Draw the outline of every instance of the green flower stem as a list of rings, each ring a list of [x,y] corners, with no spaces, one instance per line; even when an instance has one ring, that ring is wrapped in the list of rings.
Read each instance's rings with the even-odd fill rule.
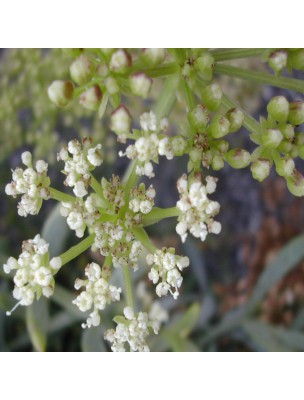
[[[49,190],[51,198],[60,202],[73,202],[75,201],[75,197],[72,196],[64,193],[58,190],[51,187],[49,187]]]
[[[72,247],[67,251],[59,256],[60,257],[62,261],[62,265],[64,265],[77,257],[89,248],[91,247],[94,242],[95,235],[93,234],[92,234],[86,238],[76,245]]]
[[[175,62],[173,63],[168,63],[163,65],[163,66],[152,68],[143,69],[142,72],[143,72],[151,78],[162,77],[169,75],[176,74],[179,72],[180,68]]]
[[[244,69],[222,64],[216,64],[215,67],[214,72],[220,74],[226,75],[237,78],[254,82],[269,85],[275,86],[280,88],[292,90],[296,92],[304,93],[304,81],[296,79],[283,77],[277,77],[268,73],[257,71],[252,71]]]
[[[192,91],[191,90],[186,80],[183,80],[184,91],[185,91],[186,102],[190,112],[195,106],[196,105],[195,98]]]
[[[137,160],[133,160],[129,165],[123,177],[122,181],[125,185],[125,191],[127,196],[129,196],[130,191],[136,184],[139,179],[139,177],[136,173]]]
[[[135,238],[141,242],[142,244],[149,252],[154,253],[157,249],[157,248],[151,241],[146,231],[142,228],[135,228],[133,232],[134,232]]]
[[[150,213],[144,216],[143,220],[144,226],[146,226],[154,224],[165,218],[177,217],[180,215],[180,211],[177,207],[173,207],[165,209],[163,209],[155,207]]]
[[[161,118],[169,116],[173,108],[176,101],[176,91],[179,81],[179,76],[175,75],[168,77],[165,81],[164,86],[160,95],[158,98],[154,108],[154,112],[158,121],[160,121]]]
[[[173,53],[178,63],[182,66],[184,63],[186,59],[186,49],[182,48],[175,48],[177,49],[173,49]]]
[[[123,269],[123,273],[125,290],[125,294],[127,306],[132,307],[130,308],[134,309],[134,305],[133,290],[131,275],[130,268],[129,266],[123,266],[122,269]]]
[[[265,52],[265,49],[260,49],[256,48],[250,49],[252,48],[246,49],[218,49],[210,50],[210,54],[214,57],[215,62],[237,59],[260,56],[261,54]]]
[[[109,205],[106,199],[104,198],[102,186],[101,185],[97,180],[92,174],[90,174],[91,178],[90,183],[90,185],[95,192],[97,194],[98,194],[101,201],[103,207],[106,208],[109,206]]]
[[[260,134],[261,131],[260,124],[249,114],[235,101],[229,98],[227,95],[223,94],[222,99],[222,103],[225,108],[227,108],[227,110],[232,108],[236,108],[243,112],[244,116],[244,120],[243,125],[248,131],[255,133]]]

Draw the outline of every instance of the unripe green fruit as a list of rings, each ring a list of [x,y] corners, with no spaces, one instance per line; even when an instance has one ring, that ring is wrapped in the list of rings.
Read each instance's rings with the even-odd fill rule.
[[[261,182],[267,178],[269,176],[271,168],[271,162],[267,159],[257,159],[256,161],[252,163],[251,168],[250,167],[252,174],[253,178]]]
[[[212,80],[213,75],[214,63],[214,59],[210,54],[206,52],[201,55],[196,61],[196,67],[200,72],[203,78],[209,81]]]
[[[293,126],[289,124],[285,124],[285,125],[280,126],[280,130],[282,133],[285,139],[289,140],[289,141],[293,140],[295,133],[294,128]]]
[[[290,103],[290,107],[289,112],[288,119],[291,124],[295,126],[300,125],[303,123],[304,123],[304,102],[300,101],[297,101]]]
[[[237,109],[238,108],[233,108],[226,113],[226,116],[230,123],[230,132],[232,133],[237,131],[242,127],[244,120],[244,116],[243,112]]]
[[[279,129],[267,129],[263,134],[261,139],[262,145],[268,148],[276,148],[279,146],[283,139],[283,135]]]
[[[205,87],[202,91],[202,98],[204,105],[209,109],[207,110],[213,111],[217,110],[221,103],[222,95],[223,94],[221,88],[218,84],[214,83],[210,85]]]
[[[212,169],[216,171],[222,169],[224,166],[224,161],[223,157],[217,154],[213,157],[213,158],[211,163]]]
[[[294,170],[292,177],[290,177],[286,179],[288,188],[293,195],[301,197],[304,196],[304,179],[303,175],[296,170]]]
[[[81,55],[71,64],[70,69],[70,74],[73,81],[79,85],[83,85],[89,81],[92,77],[95,70],[95,67],[91,60],[85,55]]]
[[[70,103],[73,98],[74,90],[74,86],[72,82],[71,81],[67,81],[55,80],[48,88],[48,95],[51,101],[57,105],[59,107],[65,107]]]
[[[208,123],[210,118],[209,114],[206,109],[207,108],[202,105],[197,105],[196,108],[195,108],[188,113],[188,119],[191,126],[197,133],[203,133]]]
[[[230,124],[229,120],[225,117],[221,115],[216,115],[213,119],[209,127],[209,130],[212,136],[213,137],[217,139],[225,136],[229,133],[230,129]]]
[[[248,166],[250,162],[251,158],[250,153],[247,151],[243,149],[239,148],[234,148],[236,149],[232,149],[226,153],[225,158],[228,164],[232,166],[233,168],[238,169],[244,168]]]
[[[79,103],[84,107],[88,109],[93,111],[97,110],[100,104],[102,97],[102,93],[100,88],[98,85],[94,85],[81,94],[79,99]]]
[[[279,175],[285,177],[291,177],[295,169],[295,164],[293,160],[294,159],[280,159],[280,160],[276,162],[276,170],[278,174]]]
[[[283,50],[278,50],[280,51],[276,51],[271,54],[268,61],[269,62],[269,66],[277,73],[279,73],[287,66],[287,62],[288,56],[287,52]]]
[[[270,101],[267,106],[267,110],[270,116],[275,120],[279,122],[286,122],[288,117],[289,111],[289,103],[287,99],[283,96],[274,96]]]

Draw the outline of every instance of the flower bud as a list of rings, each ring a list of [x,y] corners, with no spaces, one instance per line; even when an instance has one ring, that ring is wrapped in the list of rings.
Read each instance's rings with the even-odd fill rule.
[[[251,158],[250,153],[243,149],[239,148],[234,148],[227,152],[225,156],[225,159],[229,165],[236,169],[239,169],[244,168],[248,166]]]
[[[275,148],[279,146],[283,139],[283,136],[280,130],[278,129],[266,129],[266,130],[263,134],[261,139],[262,145],[268,148]]]
[[[280,51],[276,51],[271,54],[268,60],[269,65],[276,73],[280,73],[287,65],[287,62],[288,56],[287,52],[283,50],[278,50]]]
[[[110,76],[110,77],[107,78],[105,82],[106,88],[109,94],[110,95],[111,95],[115,94],[119,92],[119,86],[117,82],[114,78]]]
[[[295,51],[290,51],[289,56],[289,61],[292,67],[292,68],[299,69],[304,69],[304,49],[299,49]]]
[[[216,154],[213,158],[211,164],[213,170],[217,171],[223,168],[224,166],[224,160],[222,155]]]
[[[304,179],[303,175],[296,170],[294,170],[292,177],[290,177],[286,179],[288,188],[293,195],[301,197],[302,196],[304,196]]]
[[[214,59],[210,54],[206,52],[201,55],[196,61],[196,66],[197,68],[200,72],[203,78],[209,81],[212,80],[213,75],[214,63]]]
[[[51,101],[57,105],[59,107],[65,107],[70,103],[73,98],[74,88],[73,83],[70,81],[63,81],[57,80],[52,82],[52,83],[48,88],[48,95]]]
[[[166,55],[165,50],[166,49],[158,48],[146,48],[148,49],[143,49],[141,55],[141,59],[142,59],[144,63],[150,66],[159,65],[164,60]]]
[[[278,147],[277,146],[278,151],[279,151],[285,154],[289,153],[292,149],[293,148],[293,144],[288,140],[282,140],[282,141]]]
[[[301,159],[304,159],[304,144],[303,144],[299,146],[298,149],[298,154]]]
[[[252,174],[253,178],[261,182],[266,179],[269,175],[270,174],[271,164],[270,160],[266,159],[257,159],[256,161],[252,163],[251,168],[250,167]]]
[[[300,125],[303,123],[304,123],[304,102],[300,101],[297,101],[290,103],[288,119],[291,124],[295,126]]]
[[[118,73],[124,73],[132,64],[132,59],[129,53],[123,49],[119,49],[112,54],[109,67],[111,71]]]
[[[267,110],[269,114],[275,121],[282,122],[286,122],[288,117],[289,111],[289,103],[287,99],[283,96],[274,96],[270,101],[267,106]]]
[[[73,81],[79,85],[82,85],[88,82],[92,77],[95,70],[94,64],[92,62],[86,55],[81,55],[71,64],[70,69],[70,74]]]
[[[132,92],[135,96],[139,96],[143,98],[147,98],[152,85],[152,79],[147,76],[146,74],[142,73],[137,73],[130,76],[130,87]]]
[[[208,110],[213,111],[217,110],[221,103],[222,95],[223,94],[221,88],[218,84],[214,83],[212,84],[207,86],[203,89],[202,94],[202,99],[204,104],[207,108]]]
[[[195,108],[188,113],[188,119],[191,126],[197,133],[203,133],[209,121],[210,117],[206,109],[207,108],[202,105],[197,105],[196,108]]]
[[[120,105],[117,109],[113,111],[111,115],[110,126],[111,130],[115,132],[118,135],[123,135],[129,133],[131,128],[131,116],[128,110],[124,105]]]
[[[244,115],[242,111],[236,108],[232,108],[234,109],[230,109],[226,114],[226,118],[229,120],[230,124],[230,129],[228,130],[232,133],[237,131],[242,127],[244,119]]]
[[[222,154],[226,153],[228,151],[229,147],[229,142],[225,140],[218,140],[213,143],[212,144],[212,148],[214,148],[219,152]]]
[[[216,115],[213,119],[209,127],[209,130],[212,136],[213,137],[217,139],[225,136],[229,133],[230,129],[230,124],[229,120],[225,117],[221,115]]]
[[[94,85],[88,89],[80,95],[79,102],[83,107],[93,111],[97,110],[100,104],[102,97],[102,93],[100,88],[98,85]]]

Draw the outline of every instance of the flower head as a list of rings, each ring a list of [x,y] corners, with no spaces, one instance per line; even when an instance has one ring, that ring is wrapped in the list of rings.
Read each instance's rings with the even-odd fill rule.
[[[18,205],[18,215],[25,217],[29,214],[34,215],[39,213],[43,200],[46,200],[50,198],[49,188],[50,180],[47,175],[48,165],[45,161],[41,160],[37,161],[34,169],[32,162],[32,155],[29,151],[22,153],[21,159],[23,163],[27,168],[24,170],[20,168],[15,169],[12,174],[13,181],[5,186],[5,193],[14,197],[21,194],[21,199]]]

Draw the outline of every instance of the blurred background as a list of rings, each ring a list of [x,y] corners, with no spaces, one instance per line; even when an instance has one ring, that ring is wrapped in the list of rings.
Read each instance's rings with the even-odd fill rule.
[[[303,199],[292,196],[286,188],[285,181],[274,173],[261,184],[254,180],[249,169],[235,170],[226,165],[224,169],[213,174],[219,178],[217,191],[214,196],[221,204],[219,219],[223,228],[220,235],[208,237],[204,243],[189,237],[183,246],[175,232],[175,220],[171,219],[150,227],[149,233],[157,246],[176,247],[177,253],[187,255],[192,266],[185,271],[181,294],[177,301],[167,297],[161,300],[161,306],[169,317],[160,334],[150,338],[151,351],[304,351],[304,241],[303,230],[304,216]],[[61,50],[21,49],[0,51],[0,266],[11,256],[17,257],[20,253],[22,241],[33,237],[39,232],[50,244],[55,256],[77,242],[52,200],[45,202],[38,216],[19,217],[16,210],[17,201],[5,195],[4,188],[11,179],[11,170],[20,165],[20,156],[23,151],[31,150],[36,158],[42,158],[50,163],[49,172],[55,188],[63,188],[60,166],[55,160],[57,151],[70,139],[91,136],[105,147],[105,162],[101,169],[96,170],[96,178],[109,177],[114,173],[122,176],[128,164],[126,159],[116,157],[123,145],[117,145],[115,135],[109,131],[109,114],[100,120],[96,113],[84,109],[76,103],[67,109],[60,110],[48,100],[47,88],[54,79],[69,79],[69,61]],[[4,313],[16,303],[11,294],[13,286],[11,279],[0,268],[0,351],[110,351],[103,339],[103,331],[112,326],[112,317],[122,310],[121,304],[112,305],[105,310],[100,327],[83,330],[80,323],[86,318],[71,302],[76,295],[73,285],[76,278],[83,275],[83,267],[91,261],[101,262],[101,256],[88,252],[64,267],[57,275],[55,294],[50,300],[43,299],[29,307],[19,307],[10,318]],[[219,81],[225,91],[255,117],[266,114],[266,105],[272,96],[283,95],[290,101],[303,100],[300,95],[284,90],[256,85],[231,78],[218,77]],[[155,170],[156,205],[160,207],[172,207],[177,199],[176,181],[186,170],[187,158],[169,161],[162,159]],[[148,309],[154,301],[154,290],[146,275],[147,270],[143,254],[141,270],[134,274],[134,283],[137,291],[138,307]],[[141,113],[150,109],[162,86],[163,80],[155,80],[150,98],[144,101],[124,99],[136,122]],[[178,132],[178,123],[185,119],[185,105],[179,102],[169,119],[172,133]],[[250,151],[254,148],[248,137],[248,132],[244,130],[229,139]],[[256,70],[267,68],[258,60],[239,60],[237,64]],[[119,272],[115,271],[114,281],[120,282]]]

